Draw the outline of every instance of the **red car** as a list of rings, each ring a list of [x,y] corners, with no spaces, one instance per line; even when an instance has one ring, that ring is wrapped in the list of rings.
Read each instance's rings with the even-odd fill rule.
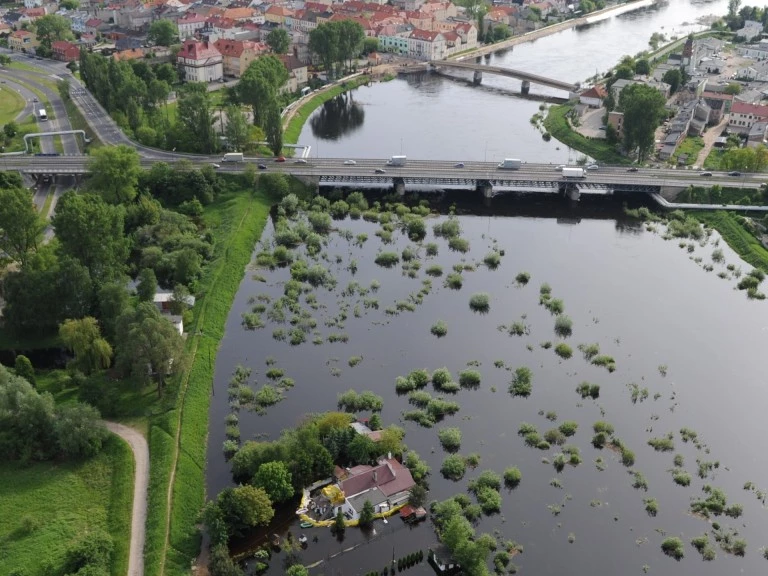
[[[285,162],[286,160],[284,156],[280,156],[276,158],[276,162]]]

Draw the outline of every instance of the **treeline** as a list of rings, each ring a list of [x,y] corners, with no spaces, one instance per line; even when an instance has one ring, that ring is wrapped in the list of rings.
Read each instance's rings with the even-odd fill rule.
[[[56,458],[77,459],[91,457],[100,452],[108,433],[100,421],[98,411],[89,405],[76,403],[55,407],[53,397],[47,393],[39,393],[22,375],[13,375],[4,367],[0,365],[0,457],[5,461],[19,461],[23,463],[48,460]]]
[[[153,301],[158,286],[174,291],[170,311],[191,321],[187,297],[194,292],[205,263],[213,254],[211,235],[205,230],[200,217],[204,206],[215,199],[224,184],[210,168],[196,170],[184,162],[174,167],[157,163],[150,172],[140,172],[138,156],[133,148],[122,146],[100,148],[93,153],[85,192],[67,191],[60,199],[51,223],[56,238],[44,245],[41,238],[45,227],[20,179],[4,173],[0,196],[0,227],[6,232],[0,239],[0,246],[18,266],[3,277],[4,327],[13,338],[39,338],[58,335],[61,342],[72,351],[71,376],[80,385],[80,395],[106,412],[115,411],[114,390],[94,391],[83,379],[114,365],[121,376],[132,377],[142,384],[154,383],[160,393],[167,381],[184,367],[183,340],[175,327],[162,315]],[[128,289],[128,278],[137,278],[136,296]]]
[[[742,28],[747,20],[759,22],[763,25],[764,31],[768,25],[768,10],[760,6],[742,6],[741,0],[729,0],[728,5],[728,12],[725,18],[717,21],[712,24],[712,28],[718,30],[727,29],[734,32]]]
[[[359,57],[365,46],[365,31],[359,23],[351,20],[342,20],[331,22],[322,23],[310,32],[309,39],[309,49],[315,54],[322,64],[329,79],[342,76],[345,70],[351,70],[353,59]]]

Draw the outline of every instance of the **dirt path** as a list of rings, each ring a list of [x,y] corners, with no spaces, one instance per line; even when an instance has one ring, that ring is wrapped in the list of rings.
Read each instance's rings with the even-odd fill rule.
[[[698,166],[703,167],[704,162],[711,151],[716,141],[721,135],[724,128],[728,122],[728,115],[723,115],[722,119],[716,126],[708,128],[702,137],[704,142],[704,148],[700,151],[694,164]]]
[[[105,422],[105,426],[112,432],[118,435],[128,443],[134,455],[135,465],[135,474],[133,504],[128,569],[128,576],[144,576],[144,557],[145,529],[147,513],[147,496],[149,476],[149,454],[146,439],[137,431],[124,425],[112,422]]]

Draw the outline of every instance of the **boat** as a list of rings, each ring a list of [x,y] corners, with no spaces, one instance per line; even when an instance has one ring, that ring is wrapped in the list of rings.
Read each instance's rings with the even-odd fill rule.
[[[307,543],[307,539],[306,535],[302,534],[301,534],[298,540],[300,544],[304,545],[305,544]]]
[[[311,522],[305,521],[300,523],[300,527],[305,529],[313,527],[315,525]]]

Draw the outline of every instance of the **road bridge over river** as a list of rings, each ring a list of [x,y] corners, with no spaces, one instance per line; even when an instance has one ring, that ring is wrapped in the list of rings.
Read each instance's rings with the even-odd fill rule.
[[[221,173],[238,173],[256,165],[264,167],[262,172],[276,172],[294,176],[317,185],[380,188],[392,187],[402,195],[408,190],[478,189],[488,198],[508,191],[568,193],[572,196],[583,193],[608,194],[616,192],[636,193],[656,193],[684,189],[690,186],[714,185],[750,188],[760,188],[766,176],[759,174],[745,174],[737,178],[724,173],[714,173],[709,177],[702,177],[698,171],[684,170],[640,168],[631,172],[624,166],[603,166],[596,170],[585,170],[585,178],[567,179],[551,164],[523,163],[518,170],[500,169],[496,163],[409,159],[404,166],[389,166],[384,159],[358,159],[353,161],[335,158],[312,158],[279,162],[265,158],[246,158],[244,162],[221,162],[221,156],[184,156],[179,158],[166,157],[142,158],[141,163],[145,169],[160,161],[173,164],[183,159],[193,166],[217,164]],[[16,170],[34,177],[49,175],[82,175],[88,172],[88,156],[13,156],[0,159],[0,170]]]
[[[529,91],[531,83],[542,85],[566,91],[570,94],[575,93],[580,89],[580,85],[549,78],[528,72],[490,65],[485,65],[480,62],[475,62],[452,60],[433,60],[429,62],[429,66],[433,68],[449,68],[469,70],[474,72],[473,80],[475,84],[481,84],[483,73],[487,73],[492,74],[515,78],[522,81],[521,91],[526,95]]]

